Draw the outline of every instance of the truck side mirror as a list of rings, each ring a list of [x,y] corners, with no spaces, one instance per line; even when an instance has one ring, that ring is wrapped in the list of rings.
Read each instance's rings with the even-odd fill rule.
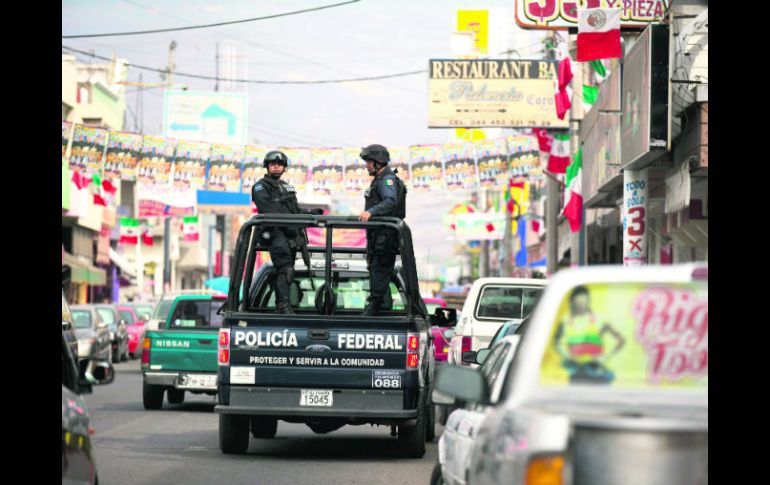
[[[457,323],[457,310],[453,308],[447,308],[437,307],[435,310],[433,315],[431,315],[429,319],[431,324],[436,326],[443,327],[455,327]]]

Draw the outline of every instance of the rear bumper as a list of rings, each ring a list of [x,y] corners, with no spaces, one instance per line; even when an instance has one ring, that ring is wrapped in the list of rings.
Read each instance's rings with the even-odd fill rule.
[[[403,409],[404,397],[404,390],[367,390],[343,389],[334,391],[332,408],[299,406],[301,388],[277,388],[238,386],[231,386],[229,392],[229,405],[217,405],[213,411],[222,414],[283,416],[301,417],[318,417],[376,419],[415,419],[418,413],[418,409]]]
[[[184,385],[180,382],[180,378],[187,374],[197,374],[216,375],[215,373],[197,372],[165,372],[149,371],[144,373],[144,382],[153,385],[160,385],[173,387],[180,390],[191,391],[216,392],[218,387],[208,387],[204,388],[200,387],[189,387]]]

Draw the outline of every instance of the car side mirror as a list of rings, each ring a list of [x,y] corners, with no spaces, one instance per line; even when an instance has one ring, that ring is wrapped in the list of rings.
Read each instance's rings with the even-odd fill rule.
[[[462,353],[462,357],[461,358],[463,363],[473,364],[477,363],[476,361],[478,352],[476,351],[467,351]]]
[[[478,351],[476,355],[475,363],[481,365],[485,362],[489,355],[492,349],[486,348]]]
[[[97,328],[101,329],[106,328],[109,326],[104,322],[100,322],[97,326]]]
[[[125,325],[123,326],[127,325],[127,324],[126,320],[121,319],[119,323],[121,325]]]
[[[490,393],[488,384],[486,380],[479,370],[467,367],[454,365],[450,365],[441,369],[437,379],[435,388],[442,394],[448,397],[472,404],[489,404],[490,398]]]
[[[452,327],[456,326],[457,322],[457,310],[453,308],[446,308],[438,307],[434,310],[434,314],[429,316],[430,323],[437,326],[442,327]]]

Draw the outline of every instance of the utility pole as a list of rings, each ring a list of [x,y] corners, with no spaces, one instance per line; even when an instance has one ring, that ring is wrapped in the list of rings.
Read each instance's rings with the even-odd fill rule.
[[[171,290],[171,275],[170,258],[171,216],[164,217],[164,248],[163,283],[164,293]],[[170,85],[173,81],[173,72],[175,68],[174,59],[174,51],[177,45],[173,39],[169,46],[168,77],[167,81]]]
[[[555,274],[558,264],[558,217],[560,201],[559,192],[559,184],[555,178],[548,176],[547,179],[546,219],[547,263],[547,271],[549,275]],[[555,59],[555,44],[556,40],[554,36],[550,37],[551,47],[546,47],[546,58],[550,60]]]

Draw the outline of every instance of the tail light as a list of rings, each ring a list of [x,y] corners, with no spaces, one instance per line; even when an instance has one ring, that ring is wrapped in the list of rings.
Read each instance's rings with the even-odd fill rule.
[[[532,458],[527,466],[525,482],[526,485],[564,485],[564,472],[565,462],[563,456],[556,456],[544,456]]]
[[[413,333],[407,333],[407,369],[417,369],[419,366],[419,334]]]
[[[461,351],[464,352],[470,351],[472,346],[472,338],[468,336],[463,336],[462,338],[461,347]]]
[[[229,365],[230,361],[229,349],[230,335],[230,328],[220,328],[219,332],[218,347],[218,365]]]
[[[149,365],[150,361],[150,356],[151,340],[149,337],[145,337],[143,343],[142,361],[142,365]]]

